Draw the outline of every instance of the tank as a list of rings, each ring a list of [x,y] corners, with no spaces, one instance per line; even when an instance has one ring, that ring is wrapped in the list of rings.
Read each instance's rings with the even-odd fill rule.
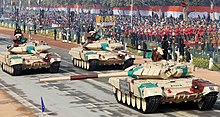
[[[199,110],[211,110],[216,101],[219,91],[219,87],[215,84],[203,79],[197,78],[189,74],[194,70],[194,66],[188,63],[178,63],[172,62],[162,61],[160,62],[151,62],[140,65],[130,67],[121,72],[116,73],[102,74],[88,74],[65,77],[52,78],[40,79],[40,82],[50,81],[65,80],[78,80],[90,78],[109,78],[109,82],[112,87],[113,93],[118,103],[121,103],[132,107],[144,113],[152,113],[156,112],[161,104],[170,103],[193,102],[197,105]]]
[[[21,75],[22,71],[28,69],[33,69],[48,68],[51,73],[55,73],[59,71],[59,70],[61,59],[59,55],[55,53],[49,52],[48,51],[51,47],[44,43],[45,42],[33,41],[29,41],[31,42],[27,42],[20,44],[16,44],[16,43],[12,45],[7,47],[7,52],[0,52],[0,61],[3,72],[4,71],[14,76]]]
[[[116,41],[107,40],[101,39],[103,40],[98,40],[86,43],[81,47],[79,48],[72,48],[69,52],[72,58],[73,65],[90,71],[97,70],[97,68],[101,65],[120,65],[124,69],[133,65],[134,59],[135,59],[133,54],[127,51],[123,50],[123,45],[119,43],[114,42]]]

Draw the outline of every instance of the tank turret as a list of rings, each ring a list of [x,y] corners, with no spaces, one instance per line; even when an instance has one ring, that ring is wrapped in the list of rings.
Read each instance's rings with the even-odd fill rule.
[[[89,43],[85,43],[83,46],[83,48],[91,50],[105,50],[110,51],[123,48],[123,45],[119,43],[117,43],[113,40],[107,39],[109,40],[102,40],[94,41]]]
[[[49,50],[50,49],[52,48],[46,44],[45,44],[41,42],[41,43],[37,41],[31,41],[33,42],[29,42],[22,44],[13,44],[12,46],[8,47],[8,51],[14,54],[33,54],[45,52]]]
[[[206,80],[197,78],[190,75],[190,74],[194,69],[193,65],[186,63],[179,63],[163,61],[160,62],[151,62],[136,66],[132,66],[128,68],[121,72],[116,73],[104,74],[88,74],[80,75],[65,77],[51,78],[39,79],[40,82],[45,82],[63,80],[79,80],[91,78],[109,78],[109,82],[112,87],[113,94],[115,95],[117,102],[130,106],[142,112],[147,113],[151,113],[156,112],[158,108],[161,104],[169,103],[193,102],[197,103],[199,110],[211,110],[216,101],[218,96],[219,91],[219,87],[217,85]]]

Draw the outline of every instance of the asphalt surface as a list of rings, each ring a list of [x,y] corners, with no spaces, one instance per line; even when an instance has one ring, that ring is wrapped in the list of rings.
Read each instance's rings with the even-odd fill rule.
[[[167,117],[185,116],[189,117],[193,116],[214,117],[218,117],[220,113],[220,99],[215,103],[213,110],[207,111],[200,111],[195,109],[190,103],[182,104],[171,104],[161,105],[157,113],[151,114],[143,114],[127,106],[117,103],[111,91],[111,87],[108,83],[108,79],[101,78],[99,79],[92,79],[77,81],[61,81],[49,83],[39,83],[39,78],[57,77],[62,76],[66,76],[85,73],[95,73],[93,72],[89,72],[83,69],[77,68],[72,65],[70,57],[67,50],[62,48],[52,47],[52,51],[58,53],[62,58],[60,73],[53,74],[47,73],[47,70],[42,70],[24,71],[22,76],[18,76],[14,77],[0,70],[0,87],[4,89],[11,95],[26,106],[30,108],[34,109],[37,115],[41,115],[40,97],[43,97],[44,102],[46,107],[46,111],[43,116],[75,117],[82,117],[86,116],[95,117],[101,116],[100,117],[112,116],[117,117],[125,116],[140,117],[144,116]],[[0,52],[6,51],[7,44],[13,43],[9,38],[9,36],[0,34]],[[105,70],[94,71],[97,73],[111,73],[120,71],[122,70],[110,70],[110,67],[106,67]]]

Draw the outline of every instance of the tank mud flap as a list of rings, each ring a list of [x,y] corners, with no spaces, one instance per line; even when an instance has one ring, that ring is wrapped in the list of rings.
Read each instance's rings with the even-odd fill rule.
[[[198,102],[198,106],[199,110],[211,110],[212,109],[214,105],[217,100],[218,96],[217,97],[216,93],[212,93],[208,94],[202,97],[202,99]]]
[[[60,62],[55,62],[51,64],[49,70],[51,73],[58,73],[59,71],[60,66]]]
[[[157,111],[157,110],[161,103],[161,96],[151,96],[153,97],[143,98],[142,101],[142,112],[145,113],[152,113],[156,111]],[[143,102],[146,101],[146,103]]]

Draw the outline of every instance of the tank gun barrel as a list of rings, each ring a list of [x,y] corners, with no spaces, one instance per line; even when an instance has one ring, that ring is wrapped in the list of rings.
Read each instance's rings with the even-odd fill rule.
[[[90,79],[99,78],[103,78],[116,77],[127,76],[127,72],[119,72],[117,73],[100,74],[85,74],[81,75],[67,76],[62,77],[50,78],[39,79],[39,82],[50,82],[54,81],[69,80],[77,80]]]

